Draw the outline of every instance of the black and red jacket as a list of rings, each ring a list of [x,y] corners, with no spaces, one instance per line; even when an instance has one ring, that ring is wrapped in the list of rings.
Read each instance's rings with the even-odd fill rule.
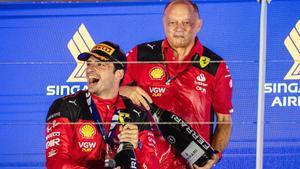
[[[101,118],[103,120],[106,133],[108,133],[113,115],[117,110],[129,114],[131,122],[147,122],[145,123],[138,123],[139,135],[139,147],[134,150],[138,161],[139,168],[158,168],[158,159],[156,155],[156,145],[150,124],[149,126],[148,112],[141,108],[135,105],[127,98],[119,96],[110,100],[104,100],[94,95],[90,95],[87,91],[80,91],[72,95],[56,99],[50,108],[47,116],[46,135],[46,165],[48,169],[71,169],[80,168],[99,169],[104,168],[104,163],[107,145],[103,138],[101,133],[98,130],[87,103],[90,96],[95,104]],[[113,147],[111,147],[113,154],[115,154],[119,145],[117,137],[118,131],[118,124],[117,124],[113,134]]]

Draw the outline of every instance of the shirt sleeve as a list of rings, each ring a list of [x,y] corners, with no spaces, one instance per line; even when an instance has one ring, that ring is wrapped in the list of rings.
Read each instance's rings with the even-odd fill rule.
[[[126,60],[127,60],[126,63],[127,61],[126,68],[126,72],[124,76],[124,78],[122,82],[122,85],[128,85],[132,84],[135,80],[134,74],[136,65],[137,64],[136,60],[137,62],[137,47],[133,48],[130,52],[128,52]]]
[[[58,99],[53,103],[48,112],[47,119],[46,127],[45,131],[46,135],[46,164],[47,169],[66,169],[64,168],[73,169],[84,169],[84,167],[77,166],[71,162],[71,155],[70,153],[72,145],[72,137],[73,129],[68,118],[64,117],[68,112],[63,103],[62,99]]]
[[[139,139],[140,143],[139,148],[136,148],[135,151],[137,157],[138,163],[139,168],[151,168],[149,169],[159,168],[159,161],[157,156],[156,143],[155,138],[153,132],[148,130],[144,130],[139,133]]]
[[[232,78],[228,67],[225,62],[221,62],[217,71],[217,73],[215,77],[215,81],[213,91],[213,98],[212,96],[213,104],[213,108],[215,112],[223,114],[230,114],[233,112],[232,99]]]
[[[149,119],[151,115],[150,112],[149,112],[142,107],[131,104],[134,107],[130,108],[131,115],[130,113],[131,120],[134,124],[134,122],[138,122],[137,127],[138,125],[139,135],[138,133],[139,144],[137,148],[135,150],[136,157],[138,162],[138,168],[143,168],[154,169],[159,168],[159,161],[157,155],[157,147],[155,138],[153,133],[152,124],[150,123],[150,119]]]

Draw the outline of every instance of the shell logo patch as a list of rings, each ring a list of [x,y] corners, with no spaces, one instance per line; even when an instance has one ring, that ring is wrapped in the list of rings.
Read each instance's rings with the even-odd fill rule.
[[[87,124],[83,125],[80,129],[80,133],[84,139],[85,138],[89,139],[93,138],[96,132],[95,128],[94,126],[89,124]]]
[[[151,69],[149,74],[151,78],[151,79],[156,80],[161,80],[164,76],[165,75],[164,70],[160,67],[155,67]]]
[[[201,68],[203,68],[207,66],[210,62],[210,58],[209,58],[205,56],[201,56],[199,62]]]

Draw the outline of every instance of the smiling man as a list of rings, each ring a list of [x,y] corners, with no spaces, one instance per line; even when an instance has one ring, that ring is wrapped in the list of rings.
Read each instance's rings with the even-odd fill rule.
[[[72,168],[81,169],[86,168],[93,169],[104,168],[105,162],[111,162],[116,156],[120,143],[129,143],[132,145],[136,159],[137,167],[158,168],[158,160],[156,156],[156,145],[151,126],[149,124],[141,124],[135,125],[134,122],[149,122],[146,109],[133,104],[128,98],[119,96],[119,87],[120,83],[123,78],[126,67],[125,63],[126,57],[119,47],[119,46],[111,42],[105,41],[94,46],[90,52],[83,53],[78,56],[79,60],[87,62],[86,73],[88,87],[88,91],[80,91],[74,94],[57,99],[50,108],[47,115],[46,138],[46,165],[49,169]],[[130,119],[130,123],[121,126],[119,123],[124,122],[124,118]],[[127,160],[122,159],[121,163]],[[112,163],[106,163],[107,165]]]
[[[211,168],[221,159],[222,153],[227,147],[230,137],[232,128],[231,121],[231,113],[233,112],[232,99],[232,79],[228,67],[223,59],[208,48],[201,44],[200,40],[197,36],[202,26],[202,20],[197,5],[190,0],[172,0],[165,6],[162,21],[166,38],[162,40],[140,44],[133,48],[129,53],[127,59],[127,69],[120,93],[129,98],[135,103],[143,106],[149,110],[148,102],[152,102],[164,109],[174,113],[180,117],[186,122],[190,122],[193,129],[207,141],[216,150],[214,154],[205,166],[201,167],[191,164],[180,155],[161,135],[157,134],[158,155],[161,169],[184,169],[188,168],[203,169],[207,169]],[[215,129],[213,126],[214,117],[216,117],[217,124]]]

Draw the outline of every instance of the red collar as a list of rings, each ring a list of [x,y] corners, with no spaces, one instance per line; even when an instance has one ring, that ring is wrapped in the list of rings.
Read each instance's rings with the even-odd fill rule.
[[[104,106],[109,106],[110,108],[123,109],[125,108],[125,104],[123,103],[122,98],[118,95],[112,99],[103,99],[93,94],[91,94],[93,100],[96,105],[101,107]]]

